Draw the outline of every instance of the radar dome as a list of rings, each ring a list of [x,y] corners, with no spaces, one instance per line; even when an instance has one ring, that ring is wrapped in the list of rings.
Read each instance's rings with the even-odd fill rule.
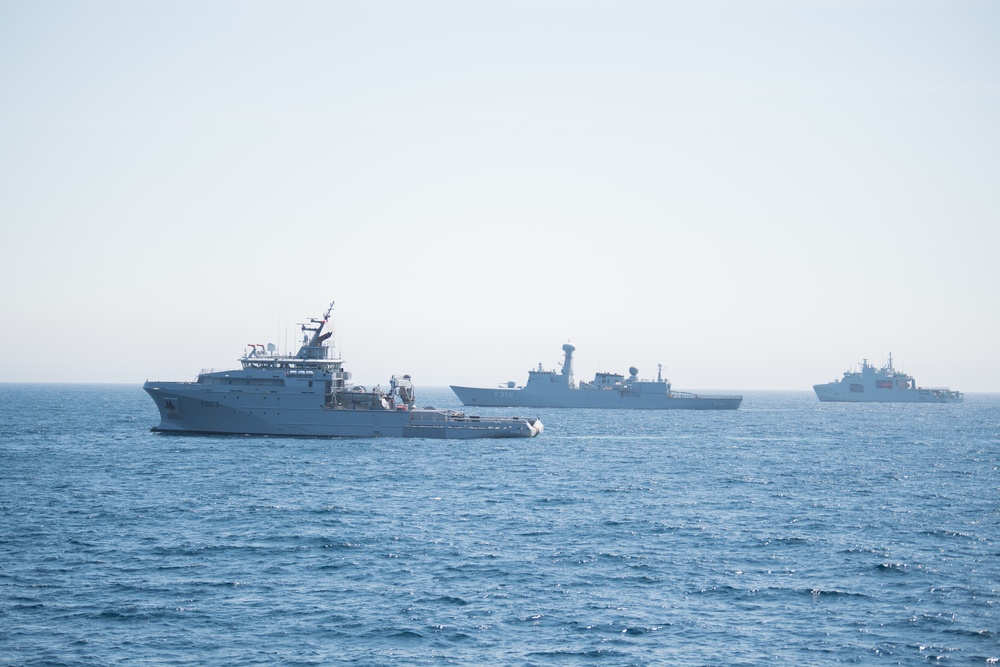
[[[629,372],[631,376],[637,376],[638,372],[637,368],[633,366],[629,367]]]
[[[575,351],[575,347],[571,344],[567,343],[562,346],[562,350],[567,353],[571,353]]]
[[[277,347],[275,343],[271,342],[269,342],[266,347],[267,351],[273,353],[277,351]]]

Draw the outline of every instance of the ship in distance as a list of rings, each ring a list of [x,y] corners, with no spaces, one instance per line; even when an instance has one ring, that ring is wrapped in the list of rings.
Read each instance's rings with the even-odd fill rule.
[[[928,388],[918,387],[915,378],[894,368],[891,353],[887,364],[881,368],[876,368],[864,358],[860,371],[845,371],[841,379],[827,383],[814,385],[814,390],[820,401],[829,402],[906,402],[929,403],[960,403],[964,401],[963,393],[947,388]]]
[[[333,308],[332,302],[324,315],[301,325],[304,340],[296,355],[278,354],[275,344],[253,344],[240,360],[242,369],[200,372],[195,381],[168,382],[146,381],[143,387],[157,406],[161,421],[152,431],[176,434],[224,434],[333,437],[405,437],[451,439],[534,437],[544,431],[541,421],[536,418],[468,415],[456,410],[416,409],[413,385],[409,375],[391,378],[388,392],[349,383],[351,377],[338,353],[333,356],[329,340],[333,331],[326,331]]]
[[[593,382],[575,382],[573,372],[573,354],[575,347],[568,343],[563,345],[564,359],[560,370],[543,370],[541,363],[536,370],[530,370],[527,383],[521,388],[511,381],[494,388],[480,388],[451,385],[451,389],[465,406],[552,408],[672,409],[705,410],[736,410],[744,398],[740,395],[704,395],[673,390],[669,381],[662,378],[662,365],[658,366],[657,380],[639,380],[636,367],[630,367],[628,378],[618,373],[597,372]]]

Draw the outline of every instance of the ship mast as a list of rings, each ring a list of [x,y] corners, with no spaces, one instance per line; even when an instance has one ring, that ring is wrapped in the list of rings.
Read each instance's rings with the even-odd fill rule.
[[[572,355],[576,348],[572,344],[568,343],[562,346],[562,350],[564,351],[564,361],[562,365],[561,373],[564,379],[565,384],[571,388],[575,388],[575,384],[573,376],[573,372]]]
[[[301,331],[306,332],[311,332],[313,336],[303,335],[303,343],[296,357],[300,359],[314,358],[319,359],[326,358],[326,350],[325,346],[321,348],[324,341],[332,335],[332,332],[324,334],[322,332],[324,327],[328,322],[334,306],[334,302],[331,302],[327,310],[321,319],[311,318],[309,323],[301,324]]]

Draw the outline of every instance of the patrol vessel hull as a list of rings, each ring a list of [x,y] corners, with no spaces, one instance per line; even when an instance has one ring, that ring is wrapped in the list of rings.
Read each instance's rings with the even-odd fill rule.
[[[860,371],[846,371],[841,379],[831,382],[812,386],[818,399],[823,402],[860,402],[899,403],[962,403],[965,399],[961,392],[947,388],[920,388],[913,377],[894,368],[890,353],[888,363],[881,368],[876,368],[864,358]]]
[[[242,369],[222,371],[202,371],[194,382],[148,381],[142,386],[157,406],[161,422],[150,430],[163,433],[330,437],[405,437],[455,439],[532,437],[542,433],[543,425],[537,418],[468,415],[455,410],[416,409],[412,383],[409,376],[392,377],[389,392],[352,384],[339,356],[331,356],[328,340],[333,332],[323,332],[333,307],[331,303],[324,317],[302,325],[305,336],[297,355],[278,354],[274,344],[254,344],[241,360]]]
[[[244,391],[232,393],[206,390],[195,383],[164,383],[146,382],[143,387],[160,410],[160,424],[150,429],[155,432],[179,434],[248,435],[319,437],[409,437],[445,439],[504,438],[529,437],[540,433],[540,422],[535,426],[530,419],[494,417],[484,418],[446,410],[398,409],[394,410],[332,409],[324,406],[322,401],[299,396],[261,394]]]
[[[920,388],[914,389],[889,390],[884,392],[864,393],[853,392],[837,383],[815,384],[813,388],[820,402],[880,402],[903,403],[961,403],[965,400],[960,393],[949,390],[941,390]]]

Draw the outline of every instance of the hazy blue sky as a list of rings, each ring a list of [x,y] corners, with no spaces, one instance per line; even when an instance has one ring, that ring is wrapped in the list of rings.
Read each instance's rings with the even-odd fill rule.
[[[0,0],[0,319],[6,351],[0,381],[140,382],[147,379],[193,379],[200,369],[234,367],[248,342],[294,342],[294,323],[319,314],[334,299],[338,341],[356,381],[371,385],[407,371],[418,385],[523,383],[531,366],[556,366],[563,342],[575,343],[577,378],[637,366],[649,378],[661,362],[676,388],[801,389],[838,377],[865,357],[879,364],[889,354],[922,385],[947,385],[965,391],[1000,391],[1000,3],[993,1],[750,1],[260,2],[23,2]]]

